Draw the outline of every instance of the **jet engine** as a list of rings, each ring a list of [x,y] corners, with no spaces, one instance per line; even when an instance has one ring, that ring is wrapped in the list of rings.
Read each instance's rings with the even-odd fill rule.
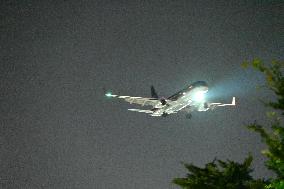
[[[167,101],[163,98],[161,99],[160,100],[160,101],[162,105],[166,105],[167,103]]]
[[[207,111],[209,108],[208,104],[205,102],[203,104],[202,102],[198,108],[198,111]]]

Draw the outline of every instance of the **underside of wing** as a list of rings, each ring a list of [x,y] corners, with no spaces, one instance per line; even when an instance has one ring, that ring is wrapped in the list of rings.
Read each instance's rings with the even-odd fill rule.
[[[154,112],[150,110],[134,109],[129,109],[127,110],[137,112],[150,114]]]
[[[159,103],[159,99],[155,98],[149,98],[139,97],[123,96],[118,95],[106,94],[106,96],[111,97],[120,98],[118,99],[123,99],[131,104],[137,104],[143,106],[154,106]]]
[[[154,111],[150,110],[136,109],[129,109],[127,110],[136,112],[145,113],[151,116],[159,117],[165,115],[162,113],[158,113]]]

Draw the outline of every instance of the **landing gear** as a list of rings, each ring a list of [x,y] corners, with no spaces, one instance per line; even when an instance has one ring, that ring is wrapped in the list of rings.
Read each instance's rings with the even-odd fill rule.
[[[163,111],[162,117],[164,117],[168,116],[168,114],[164,112]]]
[[[165,99],[161,99],[160,101],[162,105],[166,105],[167,103]]]
[[[187,113],[186,116],[187,119],[191,119],[192,118],[192,114],[191,113]]]
[[[207,104],[205,101],[204,106],[205,109],[209,108],[208,103]]]

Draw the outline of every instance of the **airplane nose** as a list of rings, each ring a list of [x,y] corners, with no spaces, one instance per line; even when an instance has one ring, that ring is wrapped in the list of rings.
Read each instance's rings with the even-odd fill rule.
[[[202,89],[205,93],[206,92],[208,91],[208,87],[207,86],[203,86]]]

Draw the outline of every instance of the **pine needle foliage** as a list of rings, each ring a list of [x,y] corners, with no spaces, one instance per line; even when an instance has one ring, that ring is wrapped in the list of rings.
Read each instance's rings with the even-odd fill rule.
[[[238,163],[230,160],[224,161],[218,160],[214,160],[211,162],[206,164],[204,168],[198,167],[192,164],[183,164],[189,172],[185,178],[177,178],[173,180],[174,183],[185,189],[204,189],[202,188],[219,189],[223,188],[226,189],[247,189],[251,188],[258,189],[263,189],[264,187],[263,181],[259,180],[254,180],[249,174],[253,171],[250,167],[251,163],[253,159],[251,155],[245,159],[243,163]]]
[[[252,65],[252,67],[261,72],[265,74],[266,80],[266,85],[269,89],[273,91],[276,96],[276,101],[269,101],[265,103],[267,107],[271,107],[274,111],[267,112],[267,116],[270,120],[271,124],[269,129],[266,127],[261,125],[256,122],[247,126],[251,130],[255,132],[260,134],[262,141],[267,145],[267,149],[263,150],[262,154],[266,156],[268,160],[265,163],[266,167],[272,171],[276,174],[276,178],[270,178],[269,181],[270,183],[266,185],[266,189],[284,189],[284,128],[283,124],[284,106],[284,78],[282,73],[284,66],[284,62],[277,61],[273,61],[270,66],[265,66],[259,59],[255,59],[250,63],[246,63]]]

